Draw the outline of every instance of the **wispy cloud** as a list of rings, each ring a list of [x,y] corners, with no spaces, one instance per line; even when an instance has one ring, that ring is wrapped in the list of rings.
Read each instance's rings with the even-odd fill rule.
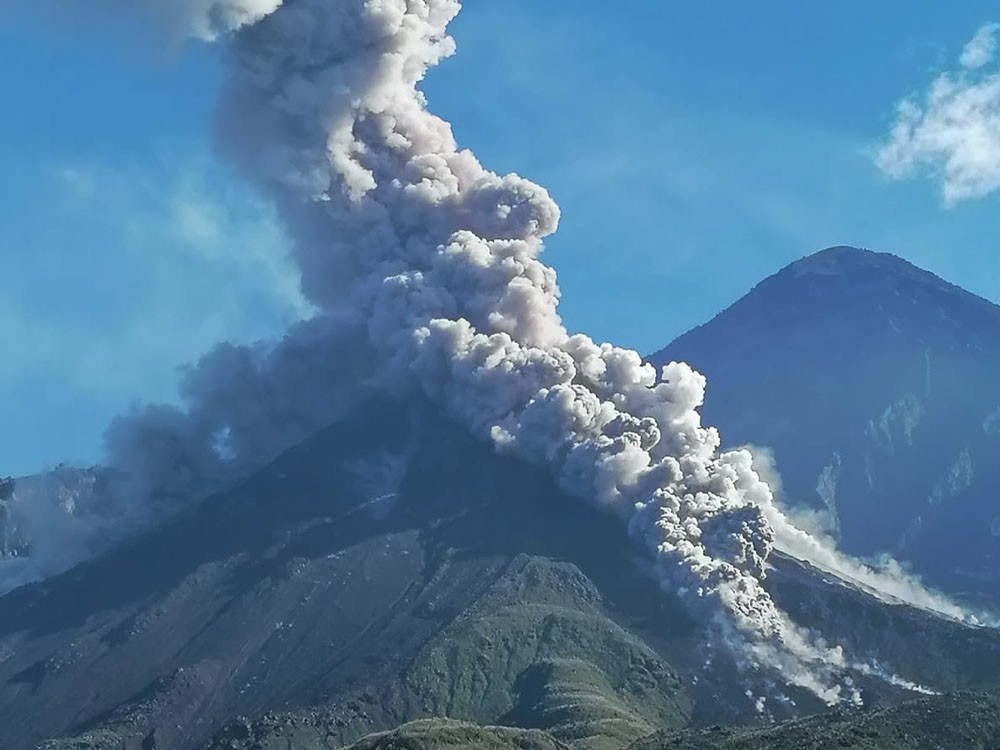
[[[981,27],[963,50],[959,60],[961,66],[968,69],[976,69],[986,66],[993,60],[997,45],[997,35],[1000,30],[1000,24],[992,23]]]
[[[300,292],[298,273],[287,257],[287,242],[270,207],[243,188],[215,173],[215,168],[207,158],[193,157],[178,165],[122,167],[100,162],[67,165],[54,171],[64,199],[64,208],[78,216],[84,214],[119,236],[116,253],[140,253],[150,260],[163,253],[175,264],[186,263],[192,273],[216,273],[231,276],[234,287],[245,289],[251,284],[269,296],[273,307],[289,316],[304,317],[311,309]]]
[[[0,275],[0,368],[0,405],[5,414],[17,409],[34,415],[37,431],[30,422],[22,431],[23,448],[7,446],[0,473],[33,469],[37,453],[62,458],[97,458],[80,446],[98,446],[106,421],[138,398],[170,401],[176,397],[176,368],[196,360],[221,339],[249,343],[279,334],[291,323],[312,313],[300,292],[298,274],[286,258],[288,242],[270,207],[228,176],[209,157],[172,148],[170,158],[142,157],[134,160],[78,159],[71,163],[38,165],[22,173],[17,192],[0,183],[0,192],[15,203],[6,218],[0,250],[11,272]],[[70,404],[86,410],[85,422],[65,431],[52,430]]]
[[[40,299],[21,301],[22,316],[32,319],[32,328],[47,327],[49,339],[65,345],[47,347],[54,358],[78,349],[67,372],[73,373],[76,386],[90,390],[131,388],[139,374],[129,368],[156,365],[166,372],[198,356],[218,339],[253,340],[281,329],[288,322],[310,315],[310,308],[300,293],[297,273],[287,259],[287,243],[269,206],[217,173],[217,169],[208,159],[193,157],[180,163],[115,166],[100,162],[82,162],[53,169],[58,215],[71,233],[75,229],[81,236],[63,238],[68,245],[77,244],[78,252],[93,255],[93,278],[88,281],[106,290],[115,308],[95,301],[94,308],[83,310],[90,319],[77,321],[66,304],[47,309]],[[46,293],[58,298],[68,281],[64,272]]]
[[[876,164],[886,174],[895,180],[928,173],[939,182],[946,205],[952,206],[961,201],[984,197],[1000,188],[1000,72],[995,64],[1000,24],[988,24],[981,27],[959,56],[959,70],[941,73],[924,93],[906,98],[897,105],[896,118],[887,139],[876,152]]]

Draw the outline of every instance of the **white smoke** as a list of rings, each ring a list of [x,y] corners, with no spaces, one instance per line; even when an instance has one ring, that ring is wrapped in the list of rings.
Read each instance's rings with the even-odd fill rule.
[[[940,695],[940,692],[926,686],[907,680],[887,671],[880,667],[867,664],[859,664],[854,667],[863,675],[876,677],[892,685],[917,694],[928,696]]]
[[[0,537],[3,543],[0,553],[0,592],[5,592],[27,581],[43,579],[60,572],[79,561],[93,556],[99,549],[92,544],[109,528],[117,526],[117,521],[104,513],[104,498],[93,490],[97,476],[91,471],[60,467],[43,475],[19,479],[14,483],[12,496],[0,502]]]
[[[765,515],[775,532],[775,547],[787,554],[833,574],[865,590],[887,603],[904,603],[969,625],[985,625],[994,623],[989,616],[972,612],[947,597],[924,586],[918,577],[908,572],[891,556],[885,555],[876,563],[867,564],[838,552],[832,537],[805,532],[774,504],[764,507]]]
[[[64,469],[18,480],[2,524],[16,530],[25,550],[0,562],[0,595],[27,583],[47,578],[104,552],[270,460],[347,413],[369,392],[373,362],[365,357],[364,334],[332,316],[320,316],[293,326],[279,343],[253,346],[219,345],[183,376],[180,389],[186,409],[156,404],[113,420],[105,436],[108,467],[98,472],[74,472]]]
[[[132,499],[141,498],[148,519],[164,514],[180,499],[202,494],[242,467],[259,462],[335,417],[362,387],[426,395],[477,437],[552,471],[564,490],[618,516],[652,558],[660,581],[716,627],[746,670],[771,669],[831,702],[859,696],[845,672],[852,665],[841,650],[792,624],[763,588],[765,564],[776,538],[795,537],[745,450],[721,453],[719,434],[699,421],[706,380],[685,364],[671,363],[658,372],[635,352],[568,333],[559,317],[556,273],[539,260],[543,238],[557,229],[560,211],[544,189],[518,176],[491,174],[468,150],[459,150],[449,125],[429,112],[418,86],[429,67],[455,51],[446,27],[460,10],[459,0],[289,0],[283,5],[231,5],[207,27],[190,21],[188,28],[204,38],[275,11],[232,35],[231,72],[220,106],[219,141],[225,152],[272,196],[289,229],[306,296],[322,312],[270,350],[223,347],[187,375],[185,410],[154,408],[118,421],[109,432],[109,462]]]
[[[992,62],[997,48],[997,36],[1000,31],[1000,24],[992,23],[981,27],[963,49],[959,62],[962,67],[968,69],[977,69],[985,66]]]
[[[996,625],[994,618],[987,614],[973,612],[940,593],[927,588],[916,575],[907,572],[899,562],[887,554],[881,556],[877,561],[866,563],[839,552],[829,530],[835,526],[825,511],[808,508],[787,508],[780,503],[781,480],[773,453],[769,449],[756,446],[746,446],[753,456],[754,467],[772,489],[772,501],[761,506],[767,519],[775,534],[775,546],[778,550],[852,583],[887,603],[894,604],[906,604],[960,622],[972,625]]]
[[[538,260],[543,238],[557,228],[559,209],[542,188],[516,175],[498,176],[484,169],[470,152],[458,149],[448,124],[428,112],[418,86],[428,68],[455,50],[445,30],[460,8],[457,0],[360,1],[298,0],[236,36],[232,52],[233,73],[223,100],[220,130],[224,147],[248,173],[270,190],[289,224],[307,296],[322,310],[355,317],[367,327],[370,345],[383,365],[382,384],[393,389],[419,388],[476,435],[526,459],[548,465],[565,490],[618,514],[652,555],[664,586],[682,593],[693,608],[711,617],[723,612],[746,661],[762,661],[831,701],[845,696],[836,674],[844,662],[842,654],[794,628],[760,585],[774,536],[761,508],[773,506],[771,492],[754,471],[749,452],[720,453],[717,431],[702,427],[697,410],[704,396],[704,379],[684,364],[672,363],[658,373],[636,353],[567,333],[559,316],[555,272]]]

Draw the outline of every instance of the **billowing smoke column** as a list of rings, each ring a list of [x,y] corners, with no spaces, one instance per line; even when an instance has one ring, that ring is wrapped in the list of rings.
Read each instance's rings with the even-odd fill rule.
[[[842,697],[833,673],[845,664],[841,653],[813,643],[786,620],[760,584],[774,535],[761,510],[772,498],[744,451],[720,454],[718,432],[699,423],[705,380],[684,364],[669,364],[659,375],[635,353],[567,333],[557,312],[559,294],[554,271],[538,260],[543,238],[557,228],[559,209],[542,188],[515,175],[498,176],[484,169],[470,152],[458,149],[448,124],[428,112],[418,86],[428,68],[455,50],[445,28],[460,9],[457,0],[295,0],[237,34],[232,47],[233,72],[221,105],[221,143],[233,158],[274,196],[292,233],[305,292],[313,303],[351,329],[362,330],[380,368],[380,386],[402,392],[417,387],[477,436],[552,470],[565,490],[617,514],[652,555],[664,586],[680,593],[698,612],[717,620],[744,659],[778,667],[787,678],[832,700]]]
[[[765,666],[830,701],[858,697],[841,671],[850,666],[843,653],[799,630],[779,611],[761,584],[777,526],[785,537],[796,538],[746,451],[720,453],[719,434],[699,422],[705,379],[684,364],[672,363],[658,373],[635,353],[568,333],[560,320],[555,272],[539,260],[543,238],[556,229],[560,211],[544,189],[515,175],[496,176],[455,143],[449,124],[429,113],[418,85],[429,68],[455,49],[445,29],[460,9],[459,0],[313,0],[200,2],[176,5],[171,23],[205,38],[231,30],[231,75],[220,106],[219,142],[228,155],[273,197],[290,231],[305,292],[321,314],[293,329],[273,348],[221,347],[186,375],[186,411],[161,406],[118,420],[108,433],[112,475],[127,484],[114,496],[140,498],[144,521],[166,513],[177,499],[205,493],[236,471],[259,462],[332,420],[362,389],[425,394],[477,437],[551,470],[565,490],[617,515],[652,557],[660,580],[710,623],[748,670]]]

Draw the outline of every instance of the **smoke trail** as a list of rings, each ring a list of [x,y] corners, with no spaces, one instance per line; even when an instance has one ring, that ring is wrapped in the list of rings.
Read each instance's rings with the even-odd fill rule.
[[[775,547],[783,552],[852,583],[887,603],[894,604],[903,603],[968,625],[996,627],[996,618],[984,612],[974,612],[950,599],[942,593],[926,588],[918,577],[905,571],[900,563],[887,554],[875,563],[867,564],[837,551],[835,539],[827,532],[830,525],[822,512],[812,510],[784,509],[773,499],[780,494],[781,481],[772,452],[768,449],[755,446],[744,446],[753,455],[753,467],[772,489],[772,501],[763,503],[761,507],[768,522],[775,534]]]
[[[994,619],[983,613],[974,613],[940,593],[926,588],[917,577],[907,573],[895,559],[886,556],[876,564],[866,564],[840,553],[831,538],[814,533],[807,533],[796,525],[774,504],[764,507],[765,516],[775,532],[776,547],[789,555],[808,562],[818,568],[839,576],[888,603],[905,603],[969,625],[994,625]]]
[[[120,518],[108,512],[107,498],[93,491],[97,476],[91,471],[60,467],[45,475],[8,481],[6,493],[0,482],[0,592],[4,593],[28,581],[43,579],[63,571],[77,562],[91,557],[101,548],[92,543],[121,527]]]
[[[226,154],[273,197],[291,234],[305,294],[321,313],[292,331],[276,349],[221,348],[188,374],[185,385],[186,409],[156,408],[121,419],[109,430],[108,457],[119,482],[151,519],[168,512],[178,500],[203,494],[242,466],[253,465],[333,418],[359,387],[425,394],[477,437],[552,471],[564,490],[618,516],[651,556],[663,587],[676,592],[716,630],[746,670],[767,667],[831,702],[858,697],[844,671],[851,666],[839,647],[827,645],[791,623],[762,586],[767,558],[784,520],[746,450],[721,453],[719,434],[699,421],[706,381],[685,364],[671,363],[658,372],[634,352],[569,334],[559,317],[556,273],[539,260],[543,239],[557,228],[560,211],[544,189],[516,175],[499,176],[484,169],[471,152],[459,149],[448,124],[430,113],[417,87],[428,69],[455,50],[446,28],[460,9],[459,0],[289,0],[278,3],[194,3],[185,27],[204,37],[236,28],[229,50],[231,73],[220,103],[219,142]],[[204,14],[205,8],[227,8],[221,15]]]

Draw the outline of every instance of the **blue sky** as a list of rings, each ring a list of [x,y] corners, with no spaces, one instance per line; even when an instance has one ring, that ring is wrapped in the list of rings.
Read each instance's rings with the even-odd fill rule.
[[[1000,200],[996,193],[946,206],[937,179],[891,180],[875,166],[875,152],[893,125],[896,103],[956,66],[957,57],[978,28],[1000,16],[992,3],[843,2],[726,4],[675,3],[538,0],[475,0],[453,25],[460,54],[435,71],[425,86],[433,109],[453,122],[459,140],[495,171],[517,171],[548,187],[563,209],[562,230],[548,243],[547,258],[559,271],[568,325],[597,337],[650,352],[729,305],[758,281],[801,256],[833,244],[853,244],[897,253],[989,299],[1000,300]],[[0,338],[6,355],[0,361],[0,474],[29,472],[61,461],[87,462],[99,459],[101,435],[108,419],[138,400],[172,399],[177,369],[223,338],[247,341],[274,335],[305,311],[291,269],[282,261],[283,238],[268,208],[211,155],[212,102],[222,74],[215,51],[196,45],[170,51],[94,27],[81,34],[0,16],[0,79],[8,104],[0,120],[0,253]]]

